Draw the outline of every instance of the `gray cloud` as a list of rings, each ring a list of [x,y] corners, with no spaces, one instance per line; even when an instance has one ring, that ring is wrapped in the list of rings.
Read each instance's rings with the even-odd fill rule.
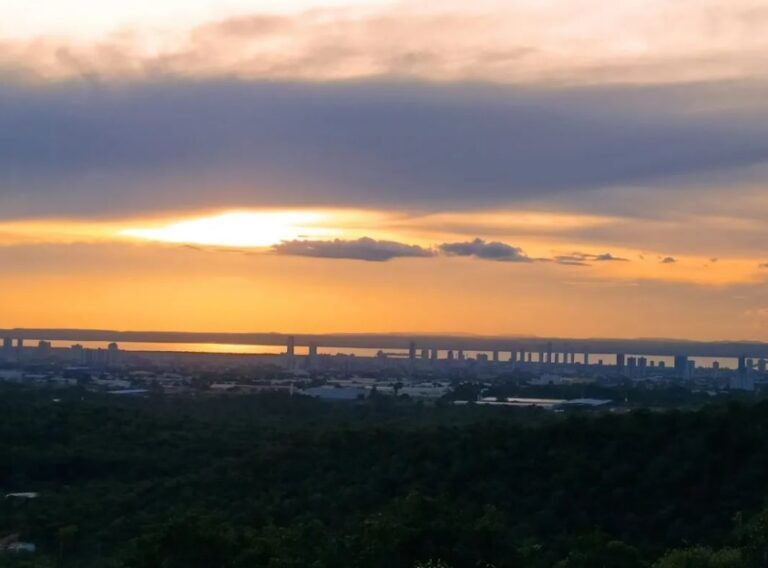
[[[665,185],[671,190],[688,178],[768,161],[768,113],[755,109],[747,117],[735,112],[708,111],[698,98],[699,86],[669,88],[529,89],[480,85],[421,85],[398,82],[332,84],[156,81],[121,85],[70,83],[33,87],[5,83],[0,89],[0,217],[81,216],[168,209],[176,210],[216,206],[341,205],[428,209],[482,207],[535,202],[598,209],[623,187]],[[605,188],[602,195],[587,194],[595,188]]]
[[[665,264],[673,264],[677,262],[677,261],[674,257],[668,256],[660,260],[660,263]]]
[[[449,243],[443,243],[438,247],[441,252],[449,256],[472,256],[480,259],[507,262],[530,262],[533,260],[525,254],[521,248],[497,241],[487,242],[479,238],[477,238],[472,241]]]
[[[559,264],[570,266],[589,266],[589,263],[574,257],[570,256],[558,256],[553,259],[548,259],[553,260]]]
[[[575,252],[569,255],[560,255],[555,257],[554,260],[559,263],[567,265],[588,266],[590,262],[629,262],[629,259],[617,257],[610,253],[594,254],[578,252]]]
[[[764,269],[768,269],[768,263],[761,263],[759,266],[759,268]]]
[[[604,254],[592,255],[586,255],[592,258],[592,260],[600,262],[629,262],[629,259],[615,256],[610,253],[602,253]]]
[[[281,255],[300,256],[320,258],[361,260],[366,261],[381,262],[390,260],[394,258],[413,257],[430,257],[434,254],[431,250],[415,245],[410,245],[391,241],[377,240],[366,237],[355,240],[345,240],[337,239],[328,241],[310,240],[301,240],[285,241],[273,246],[272,252]]]

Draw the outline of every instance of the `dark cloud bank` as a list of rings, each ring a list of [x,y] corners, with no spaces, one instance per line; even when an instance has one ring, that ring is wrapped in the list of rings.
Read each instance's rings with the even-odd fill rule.
[[[118,215],[135,212],[206,207],[290,205],[345,205],[400,208],[482,207],[536,200],[570,199],[591,188],[649,184],[655,180],[693,176],[756,164],[768,160],[768,124],[763,111],[754,110],[750,116],[726,112],[688,112],[699,86],[585,88],[569,90],[540,90],[482,85],[434,85],[397,82],[315,84],[220,81],[167,81],[118,84],[96,83],[64,83],[24,87],[10,82],[0,85],[0,217]]]

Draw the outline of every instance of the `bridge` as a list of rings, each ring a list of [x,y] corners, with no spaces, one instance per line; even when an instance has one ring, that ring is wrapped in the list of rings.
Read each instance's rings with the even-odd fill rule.
[[[16,328],[0,330],[5,346],[9,342],[38,341],[56,341],[122,343],[181,343],[284,346],[290,356],[297,347],[306,347],[312,355],[319,348],[358,348],[406,350],[413,359],[418,354],[431,356],[438,351],[481,351],[492,353],[494,360],[498,360],[501,353],[507,353],[503,360],[524,360],[534,353],[534,359],[546,362],[574,362],[577,354],[582,362],[589,362],[589,354],[614,355],[627,354],[651,356],[673,356],[737,358],[741,357],[768,358],[768,344],[761,342],[709,342],[672,339],[623,339],[493,336],[416,334],[318,334],[133,331],[79,329],[45,329]]]

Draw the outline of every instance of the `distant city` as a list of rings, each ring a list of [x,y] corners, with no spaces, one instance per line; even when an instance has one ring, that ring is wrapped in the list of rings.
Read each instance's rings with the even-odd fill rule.
[[[618,402],[611,398],[576,397],[571,399],[491,395],[494,386],[511,380],[529,388],[592,386],[604,389],[632,388],[655,389],[673,386],[713,396],[737,392],[748,393],[768,387],[767,361],[763,344],[698,343],[655,340],[552,340],[537,338],[497,338],[384,335],[308,336],[269,334],[246,336],[252,340],[268,338],[268,344],[100,342],[93,337],[119,337],[131,332],[9,330],[4,332],[0,354],[0,380],[43,386],[79,386],[117,396],[216,394],[254,394],[279,391],[337,401],[365,399],[373,395],[395,396],[430,401],[448,399],[457,404],[532,406],[554,409],[570,405],[603,407]],[[470,384],[478,386],[473,397],[454,396],[460,386]],[[156,334],[163,339],[200,339],[194,334]],[[76,344],[63,338],[77,335],[86,339]],[[130,337],[153,339],[155,335],[138,333]],[[48,338],[29,339],[46,334]],[[497,348],[504,341],[506,349]]]

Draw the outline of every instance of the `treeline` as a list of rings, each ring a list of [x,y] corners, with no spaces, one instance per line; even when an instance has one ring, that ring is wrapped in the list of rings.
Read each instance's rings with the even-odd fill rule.
[[[360,403],[336,404],[279,395],[209,399],[107,399],[75,390],[55,393],[3,387],[0,391],[0,491],[37,491],[38,499],[5,499],[0,502],[0,538],[12,533],[38,545],[39,553],[31,558],[0,556],[0,566],[211,568],[219,567],[412,568],[418,564],[452,567],[591,567],[766,566],[768,513],[761,513],[768,493],[768,403],[732,403],[692,412],[677,411],[555,415],[541,411],[404,403],[381,398]]]

